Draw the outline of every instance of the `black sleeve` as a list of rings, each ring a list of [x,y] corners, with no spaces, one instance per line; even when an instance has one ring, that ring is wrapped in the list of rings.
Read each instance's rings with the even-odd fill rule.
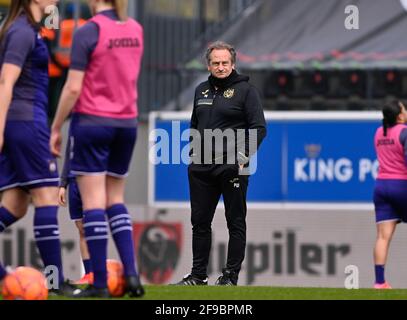
[[[247,124],[249,131],[246,135],[244,155],[248,159],[242,159],[241,163],[247,163],[250,158],[256,153],[260,146],[266,136],[267,132],[266,123],[264,113],[260,96],[256,88],[250,85],[249,91],[246,98],[245,105],[245,112]],[[238,151],[240,157],[242,151]],[[254,136],[251,132],[255,132]],[[257,138],[257,141],[254,140]]]
[[[198,125],[197,123],[196,110],[196,105],[197,93],[195,92],[193,105],[192,118],[191,116],[190,128],[193,129],[197,129]]]
[[[60,187],[65,188],[67,188],[69,184],[69,177],[68,179],[69,171],[70,153],[70,139],[68,139],[68,141],[65,152],[65,155],[63,168],[60,179]]]
[[[194,145],[199,141],[196,140],[198,140],[195,134],[196,134],[196,130],[198,129],[198,121],[196,115],[196,99],[197,95],[195,91],[195,93],[193,107],[193,109],[190,124],[190,136],[189,140],[190,144],[190,149],[189,156],[193,159],[190,159],[194,162],[196,162],[194,153],[195,149],[198,146]]]

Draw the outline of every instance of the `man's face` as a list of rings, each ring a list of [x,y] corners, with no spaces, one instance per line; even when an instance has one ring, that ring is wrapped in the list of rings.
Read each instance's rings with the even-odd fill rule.
[[[211,53],[210,57],[210,61],[208,67],[208,71],[215,77],[221,79],[227,78],[232,72],[235,66],[232,62],[232,56],[228,49],[214,49]]]

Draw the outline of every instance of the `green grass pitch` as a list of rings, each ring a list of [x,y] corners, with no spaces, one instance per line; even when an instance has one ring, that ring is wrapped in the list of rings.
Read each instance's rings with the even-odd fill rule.
[[[345,300],[400,299],[407,300],[407,290],[373,290],[363,289],[357,290],[335,289],[313,288],[288,288],[266,287],[217,287],[213,286],[203,287],[184,287],[162,286],[147,287],[145,299],[158,300]]]
[[[213,286],[203,287],[154,286],[146,286],[146,295],[141,299],[148,300],[222,300],[407,300],[407,290],[375,290],[365,289],[355,290],[337,289],[315,288],[289,288],[267,287],[217,287]],[[50,300],[63,300],[68,299],[63,297],[50,297]],[[130,299],[126,297],[122,299]]]

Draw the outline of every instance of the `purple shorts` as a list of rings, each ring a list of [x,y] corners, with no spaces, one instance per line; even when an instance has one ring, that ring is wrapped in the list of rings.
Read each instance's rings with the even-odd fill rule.
[[[83,206],[81,197],[78,186],[75,180],[76,179],[70,179],[68,190],[69,211],[71,220],[78,221],[83,219]]]
[[[35,121],[7,121],[4,134],[4,146],[0,158],[0,191],[16,188],[32,189],[36,188],[53,186],[57,187],[59,183],[58,169],[56,159],[51,155],[49,144],[50,136],[50,132],[47,124]]]
[[[376,183],[374,194],[374,200],[376,216],[376,222],[379,223],[390,221],[404,222],[407,223],[407,180],[382,180],[378,179]]]
[[[71,152],[72,156],[71,161],[71,169],[70,173],[76,176],[105,174],[106,175],[119,178],[125,178],[128,174],[130,164],[137,137],[137,128],[116,127],[95,125],[89,125],[80,124],[77,118],[73,118],[71,126]]]

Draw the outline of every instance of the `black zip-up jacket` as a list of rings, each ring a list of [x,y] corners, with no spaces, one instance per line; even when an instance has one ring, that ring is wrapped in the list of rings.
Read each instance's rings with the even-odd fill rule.
[[[199,138],[195,138],[191,132],[191,139],[197,143],[200,139],[201,151],[193,142],[192,145],[191,155],[194,163],[200,162],[207,164],[208,156],[204,154],[205,148],[210,149],[213,163],[217,160],[222,159],[225,165],[227,158],[231,151],[235,158],[235,163],[243,164],[247,164],[266,136],[266,123],[261,100],[257,89],[249,83],[249,77],[240,75],[235,71],[226,79],[217,79],[212,76],[209,77],[208,81],[201,83],[197,88],[195,94],[193,111],[190,128],[199,131]],[[212,141],[204,140],[206,129],[214,130],[218,129],[224,132],[233,130],[236,137],[234,144],[228,146],[225,140],[219,148]],[[254,145],[255,140],[249,132],[250,129],[256,130],[257,144]],[[242,141],[242,131],[244,141]],[[202,153],[197,155],[197,151]]]

